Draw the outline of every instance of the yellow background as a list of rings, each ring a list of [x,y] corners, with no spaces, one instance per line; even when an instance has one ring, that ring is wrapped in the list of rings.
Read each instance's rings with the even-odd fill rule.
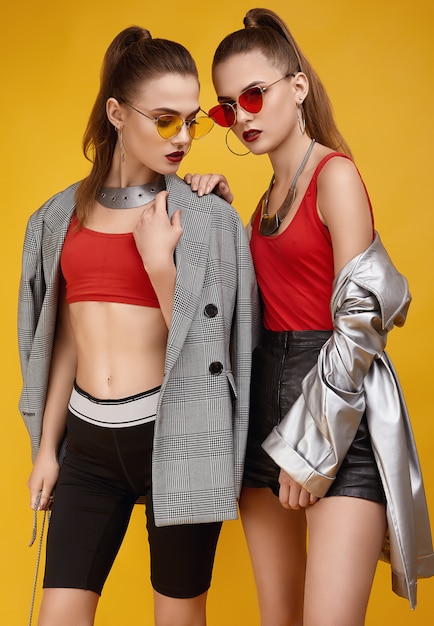
[[[2,509],[0,520],[0,625],[26,625],[37,549],[27,547],[32,521],[26,485],[30,462],[28,438],[17,411],[20,379],[16,345],[16,303],[22,241],[27,217],[47,198],[86,174],[89,168],[81,153],[81,138],[98,86],[99,71],[104,51],[117,32],[134,23],[148,27],[153,35],[174,39],[189,47],[198,64],[202,85],[202,106],[207,110],[215,101],[210,78],[210,63],[216,44],[230,31],[241,28],[243,13],[254,5],[244,0],[222,0],[197,3],[93,0],[7,2],[2,14],[0,43],[2,108],[1,121],[1,299],[2,345],[1,368],[2,428],[0,462]],[[406,326],[390,335],[389,348],[404,387],[421,458],[432,520],[434,516],[434,437],[432,368],[434,295],[432,271],[434,261],[433,172],[433,7],[427,0],[369,0],[349,2],[345,0],[308,0],[293,2],[275,0],[264,3],[282,15],[327,86],[340,127],[351,145],[373,202],[377,227],[397,266],[408,276],[414,300]],[[97,616],[96,626],[141,626],[153,624],[143,509],[137,506],[126,539],[107,584]],[[213,585],[209,598],[209,626],[257,626],[259,622],[250,566],[239,521],[225,524],[217,555]],[[217,127],[209,138],[195,144],[180,174],[190,171],[221,171],[227,174],[236,197],[235,204],[245,221],[271,176],[267,157],[236,158],[224,148],[224,131]],[[419,606],[415,612],[391,592],[389,566],[379,564],[367,618],[368,626],[430,625],[434,621],[433,580],[419,583]]]

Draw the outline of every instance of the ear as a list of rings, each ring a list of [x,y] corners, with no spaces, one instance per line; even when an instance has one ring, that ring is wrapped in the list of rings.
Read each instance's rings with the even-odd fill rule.
[[[299,72],[295,75],[293,83],[295,92],[296,100],[296,105],[301,105],[306,98],[309,92],[309,82],[307,76],[303,72]]]
[[[106,101],[106,113],[109,120],[112,125],[117,129],[123,127],[125,113],[123,108],[115,98],[111,97]]]

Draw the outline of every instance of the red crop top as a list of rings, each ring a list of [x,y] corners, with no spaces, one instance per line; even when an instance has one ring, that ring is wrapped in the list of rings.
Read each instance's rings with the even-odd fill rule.
[[[331,153],[321,160],[316,169],[294,218],[281,234],[269,237],[260,235],[258,231],[260,210],[254,218],[251,241],[251,250],[258,283],[264,306],[264,325],[266,329],[274,331],[303,330],[333,330],[333,324],[330,311],[330,304],[334,274],[333,248],[329,231],[319,218],[317,211],[317,178],[327,161],[334,156],[345,156],[340,153]]]
[[[132,233],[113,234],[103,233],[84,228],[77,228],[78,221],[74,215],[66,236],[61,255],[61,269],[66,282],[66,299],[68,303],[83,301],[100,301],[124,303],[159,308],[159,303],[156,295],[137,249]]]

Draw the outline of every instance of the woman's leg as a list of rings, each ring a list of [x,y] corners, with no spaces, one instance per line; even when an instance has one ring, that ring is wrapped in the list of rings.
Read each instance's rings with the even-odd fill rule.
[[[306,574],[304,620],[304,626],[363,626],[370,593],[378,559],[386,531],[385,505],[356,497],[337,496],[324,498],[307,510],[308,534],[308,554]]]
[[[206,604],[207,594],[211,581],[215,554],[222,523],[213,522],[156,527],[154,515],[152,492],[147,492],[146,503],[147,527],[151,561],[151,580],[154,591],[155,626],[206,626]]]
[[[252,563],[257,590],[261,619],[261,626],[301,626],[303,622],[303,597],[306,557],[306,524],[304,511],[289,511],[283,508],[278,499],[269,488],[244,488],[240,500],[241,517]]]
[[[155,626],[206,626],[206,605],[207,591],[198,596],[193,598],[174,598],[165,596],[154,590],[154,606]]]
[[[68,419],[68,450],[60,472],[47,535],[47,541],[43,599],[40,610],[38,626],[89,626],[93,624],[99,596],[125,534],[136,496],[127,492],[114,475],[109,463],[97,465],[104,453],[114,466],[116,452],[113,448],[113,434],[110,429],[96,427],[70,415]],[[95,429],[99,435],[94,436]]]
[[[95,592],[79,589],[48,588],[44,590],[42,601],[39,613],[38,626],[93,626],[95,614],[100,595]]]

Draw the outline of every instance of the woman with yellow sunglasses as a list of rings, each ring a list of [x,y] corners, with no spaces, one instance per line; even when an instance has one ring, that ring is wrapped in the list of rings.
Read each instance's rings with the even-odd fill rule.
[[[240,508],[257,584],[262,626],[362,626],[378,558],[392,561],[394,590],[415,605],[417,577],[433,575],[432,542],[420,469],[406,410],[394,371],[384,350],[388,331],[404,322],[410,298],[406,281],[395,269],[374,230],[371,204],[348,147],[335,124],[326,90],[284,23],[273,11],[252,9],[244,19],[245,28],[229,35],[219,44],[213,60],[213,79],[219,103],[208,112],[216,123],[233,132],[251,154],[269,156],[274,174],[250,222],[252,255],[263,303],[263,333],[253,356],[250,428]]]
[[[157,626],[204,626],[206,597],[222,520],[236,519],[246,441],[253,321],[256,287],[247,238],[237,212],[218,195],[197,195],[175,175],[193,140],[206,136],[214,123],[200,110],[197,68],[188,50],[175,42],[152,38],[147,30],[131,26],[114,38],[105,55],[100,88],[84,137],[85,153],[93,163],[89,176],[49,199],[29,220],[24,246],[19,305],[19,341],[23,378],[20,409],[31,437],[34,463],[29,482],[32,508],[52,511],[48,534],[44,590],[38,626],[92,626],[101,590],[123,539],[134,503],[145,500]],[[219,176],[220,189],[231,195]]]

